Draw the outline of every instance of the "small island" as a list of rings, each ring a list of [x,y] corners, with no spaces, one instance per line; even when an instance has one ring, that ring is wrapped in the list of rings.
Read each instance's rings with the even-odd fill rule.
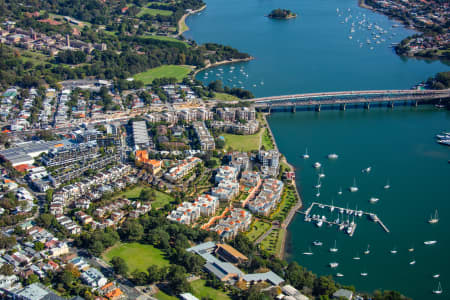
[[[283,19],[283,20],[295,18],[297,17],[297,14],[287,9],[279,9],[281,8],[272,10],[268,16],[269,18],[278,19]]]

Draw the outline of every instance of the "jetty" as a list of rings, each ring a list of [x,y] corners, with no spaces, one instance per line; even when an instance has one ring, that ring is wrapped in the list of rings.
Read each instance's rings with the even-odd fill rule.
[[[387,227],[375,213],[368,212],[361,210],[356,210],[327,204],[323,204],[318,202],[312,202],[311,204],[305,211],[297,210],[297,213],[305,215],[305,221],[308,222],[314,221],[323,223],[331,226],[335,225],[339,227],[340,230],[350,227],[349,235],[353,236],[357,226],[357,224],[353,222],[345,222],[343,221],[339,223],[335,221],[331,220],[327,220],[322,217],[315,215],[311,216],[311,212],[313,208],[317,206],[322,209],[328,208],[331,212],[335,210],[342,214],[346,214],[349,216],[356,216],[360,217],[365,215],[369,218],[374,222],[379,224],[385,232],[390,233],[389,229]]]

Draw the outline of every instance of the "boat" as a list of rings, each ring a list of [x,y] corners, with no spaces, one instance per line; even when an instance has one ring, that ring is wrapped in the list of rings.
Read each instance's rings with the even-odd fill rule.
[[[358,255],[352,258],[354,260],[360,260],[360,258],[358,254],[356,254]]]
[[[435,224],[439,222],[438,212],[436,208],[434,218],[432,215],[428,221],[429,224]]]
[[[437,289],[432,291],[434,294],[442,294],[443,290],[442,289],[441,282],[439,282],[438,287]]]
[[[322,167],[320,172],[318,176],[320,177],[318,178],[324,178],[326,176],[323,171],[323,167]]]
[[[433,274],[432,277],[435,278],[439,278],[440,276],[440,274]]]
[[[338,195],[342,195],[343,191],[342,193],[342,189],[340,186],[338,193]]]
[[[334,253],[337,252],[338,252],[337,243],[335,239],[334,247],[330,248],[329,251]]]
[[[363,277],[369,276],[368,275],[368,273],[367,272],[363,272],[359,274]]]
[[[317,189],[316,197],[319,197],[320,195],[320,188]]]
[[[319,219],[316,223],[317,228],[318,227],[322,227],[323,223],[323,221]]]
[[[315,162],[313,166],[314,168],[319,169],[321,166],[322,165],[318,162]]]
[[[367,173],[371,172],[372,167],[370,166],[362,170],[363,173]]]
[[[388,179],[387,182],[385,186],[384,185],[384,189],[389,189],[391,187]]]
[[[414,252],[414,248],[409,248],[408,251],[410,252]]]
[[[321,187],[320,177],[318,177],[318,181],[316,185],[314,187],[318,189]]]
[[[328,155],[328,159],[337,159],[338,157],[339,156],[335,153],[332,153]]]
[[[350,192],[357,192],[359,190],[357,186],[356,185],[356,179],[354,178],[353,186],[352,186],[349,188]]]
[[[324,243],[318,240],[314,240],[316,241],[313,241],[313,245],[316,246],[322,246],[323,244]]]
[[[341,273],[336,273],[336,277],[343,277],[345,276]]]
[[[393,254],[397,254],[397,252],[396,248],[392,248],[394,249],[390,250],[390,253]]]
[[[368,245],[366,250],[364,252],[365,256],[366,255],[370,254],[370,248],[369,250],[370,246],[371,245]]]
[[[437,241],[435,240],[431,240],[429,241],[425,241],[424,244],[427,245],[433,245],[437,243]]]
[[[304,252],[301,254],[305,255],[309,255],[307,256],[313,255],[313,251],[312,253],[310,246],[307,252]]]
[[[329,265],[331,268],[336,268],[340,265],[336,262],[330,262]]]
[[[415,262],[417,261],[413,260],[409,262],[410,265],[414,265],[417,263]]]
[[[369,201],[371,203],[375,203],[379,201],[379,198],[373,197],[371,197]]]

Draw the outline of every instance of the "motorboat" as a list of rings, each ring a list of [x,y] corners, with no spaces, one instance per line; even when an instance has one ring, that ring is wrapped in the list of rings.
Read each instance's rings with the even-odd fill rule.
[[[369,276],[368,275],[368,273],[367,272],[363,272],[359,274],[363,277]]]
[[[433,292],[435,294],[442,294],[443,290],[442,289],[441,283],[439,281],[438,287],[435,291],[434,289]]]
[[[362,170],[363,173],[367,173],[371,172],[372,167],[370,166]]]
[[[390,250],[390,253],[393,254],[397,254],[398,251],[397,251],[395,247],[394,249]]]
[[[437,241],[435,240],[431,240],[429,241],[425,241],[424,244],[427,245],[433,245],[437,243]]]
[[[370,254],[370,245],[368,245],[366,250],[364,252],[365,256],[366,255]]]
[[[391,187],[389,181],[389,179],[384,187],[384,189],[389,189]]]
[[[334,247],[330,248],[329,251],[334,253],[337,252],[338,252],[337,243],[335,239]]]
[[[322,246],[323,244],[324,243],[318,240],[314,240],[316,241],[313,241],[313,245],[316,246]]]
[[[428,221],[429,224],[435,224],[439,222],[438,212],[436,208],[434,218],[432,215]]]
[[[359,255],[356,256],[351,259],[356,260],[360,260],[360,259]]]
[[[410,252],[414,252],[415,249],[413,248],[409,248],[408,251]]]
[[[317,189],[316,197],[319,197],[320,195],[320,188]]]
[[[317,228],[318,227],[322,227],[323,223],[323,221],[319,219],[316,223]]]
[[[309,255],[307,256],[313,255],[313,251],[312,253],[310,246],[307,252],[304,252],[301,254],[305,255]]]
[[[342,193],[342,188],[340,188],[338,192],[338,195],[342,195],[343,191]]]
[[[377,203],[379,200],[379,198],[373,197],[371,197],[369,201],[371,203]]]
[[[354,177],[354,180],[353,185],[349,188],[350,192],[357,192],[359,190],[357,186],[356,185],[356,180]]]
[[[433,274],[432,277],[435,278],[439,278],[440,276],[440,274]]]
[[[319,169],[321,166],[322,165],[318,162],[315,162],[313,166],[314,168]]]
[[[329,265],[331,268],[337,268],[339,265],[339,263],[335,262],[330,262]]]
[[[320,177],[318,177],[318,181],[316,185],[314,187],[318,189],[322,186],[321,185]]]
[[[343,277],[345,276],[341,273],[336,273],[336,277]]]
[[[417,261],[413,260],[409,262],[410,265],[414,265],[417,263],[415,262]]]
[[[339,156],[335,153],[330,153],[332,154],[328,154],[328,159],[337,159],[338,157]]]

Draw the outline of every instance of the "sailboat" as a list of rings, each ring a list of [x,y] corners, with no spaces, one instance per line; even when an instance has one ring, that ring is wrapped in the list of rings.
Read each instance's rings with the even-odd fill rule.
[[[440,276],[440,274],[433,274],[432,277],[435,278],[439,278]]]
[[[306,255],[313,255],[313,252],[311,251],[311,247],[309,247],[307,252],[304,252],[301,254]]]
[[[329,206],[330,210],[330,212],[333,212],[335,208],[334,206],[334,202],[332,198],[331,202],[331,206]]]
[[[358,191],[358,187],[356,185],[356,180],[354,177],[354,180],[353,185],[349,188],[350,192],[356,192]]]
[[[320,189],[321,185],[320,177],[318,177],[318,179],[317,183],[314,187],[318,189],[319,187]]]
[[[367,272],[363,272],[359,274],[363,277],[369,276],[368,275],[368,273]]]
[[[436,208],[434,218],[432,215],[428,221],[429,224],[435,224],[439,222],[438,212]]]
[[[393,254],[397,254],[397,251],[395,247],[391,250],[390,249],[390,253]]]
[[[329,251],[334,253],[337,252],[338,252],[337,243],[335,239],[334,247],[330,248]]]
[[[343,191],[342,193],[342,189],[340,186],[338,193],[338,195],[342,195]]]
[[[336,262],[332,262],[328,264],[330,265],[329,266],[332,268],[336,268],[340,265]]]
[[[379,198],[373,197],[371,197],[369,201],[371,203],[375,203],[379,201]]]
[[[341,273],[336,273],[336,277],[343,277],[345,276]]]
[[[442,294],[443,290],[442,289],[441,283],[439,281],[438,287],[435,291],[434,289],[433,292],[435,294]]]
[[[305,154],[304,153],[302,157],[304,158],[302,159],[309,159],[309,157],[310,157],[308,153],[308,149],[306,147]]]
[[[322,166],[320,173],[319,174],[319,178],[324,178],[325,176],[324,171],[323,173],[323,168]]]
[[[431,240],[429,241],[425,241],[424,244],[427,245],[433,245],[437,243],[437,241],[435,240]]]
[[[408,263],[411,265],[415,265],[416,263],[415,259],[413,259]]]
[[[315,162],[313,166],[314,168],[319,169],[321,166],[322,165],[318,162]]]
[[[369,250],[370,246],[371,245],[368,245],[366,250],[364,252],[365,256],[366,255],[370,254],[370,248]]]
[[[317,188],[316,198],[317,197],[321,196],[320,195],[320,188]]]
[[[356,256],[351,259],[355,260],[360,260],[360,259],[358,252]]]
[[[387,182],[385,186],[384,185],[384,189],[389,189],[390,188],[390,184],[388,179]]]

